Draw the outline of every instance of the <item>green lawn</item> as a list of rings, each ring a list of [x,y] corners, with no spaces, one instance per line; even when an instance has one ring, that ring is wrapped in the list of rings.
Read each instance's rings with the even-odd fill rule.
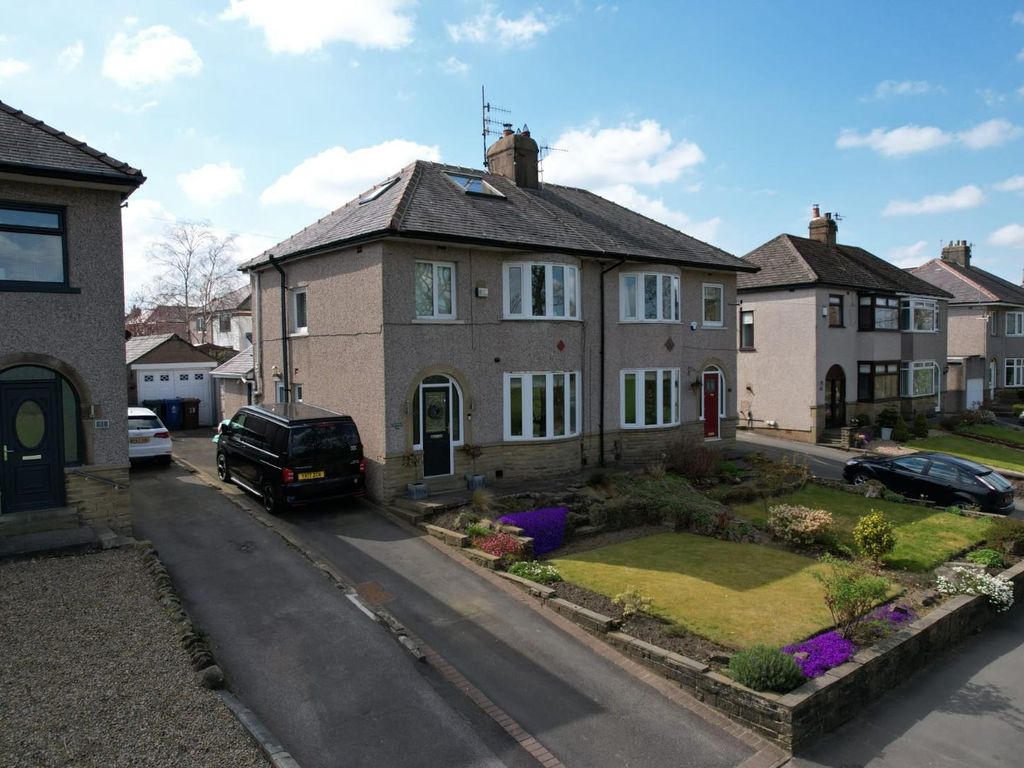
[[[948,453],[997,468],[1001,468],[1024,472],[1024,451],[989,443],[984,443],[959,436],[949,435],[947,436],[922,438],[910,441],[907,446],[916,449]]]
[[[823,600],[823,588],[812,574],[826,567],[812,559],[763,545],[736,543],[683,533],[667,533],[634,540],[553,560],[565,580],[613,598],[633,585],[653,600],[653,611],[695,633],[731,648],[743,648],[758,643],[782,645],[803,639],[831,625],[832,620]]]
[[[852,532],[857,520],[874,509],[880,511],[896,525],[896,548],[883,562],[889,567],[914,571],[926,571],[944,562],[956,553],[985,539],[992,522],[990,518],[973,518],[954,515],[935,508],[889,502],[881,499],[871,499],[814,484],[809,484],[796,493],[768,500],[768,506],[783,503],[802,505],[831,512],[836,533],[839,539],[850,547],[854,547]],[[736,513],[762,527],[767,524],[767,508],[763,502],[758,501],[732,507]]]
[[[1021,445],[1024,449],[1024,430],[1004,425],[980,424],[963,427],[960,431],[968,435],[976,435],[1005,441]]]

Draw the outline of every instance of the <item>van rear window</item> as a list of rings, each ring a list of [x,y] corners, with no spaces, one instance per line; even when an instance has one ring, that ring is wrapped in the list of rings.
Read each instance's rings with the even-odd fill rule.
[[[293,429],[291,440],[291,453],[293,460],[313,460],[317,457],[327,456],[343,452],[348,453],[352,448],[359,445],[359,436],[355,425],[349,422],[326,422]]]

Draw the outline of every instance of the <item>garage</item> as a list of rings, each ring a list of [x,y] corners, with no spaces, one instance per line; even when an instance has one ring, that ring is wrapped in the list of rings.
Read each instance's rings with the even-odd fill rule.
[[[215,398],[214,382],[211,372],[218,365],[217,361],[205,354],[174,334],[131,338],[126,343],[126,364],[128,368],[128,400],[130,405],[142,405],[145,401],[156,400],[194,398],[199,400],[198,416],[201,427],[214,424]]]

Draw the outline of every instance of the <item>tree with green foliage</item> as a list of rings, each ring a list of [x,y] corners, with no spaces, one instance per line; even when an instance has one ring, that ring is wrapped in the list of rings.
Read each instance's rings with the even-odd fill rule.
[[[853,531],[854,542],[863,555],[876,563],[880,563],[883,557],[893,551],[896,543],[895,534],[895,525],[886,519],[881,511],[873,510],[869,514],[860,518],[856,524]]]
[[[821,561],[829,567],[826,574],[816,573],[815,578],[825,587],[825,601],[839,633],[849,639],[859,623],[871,608],[885,599],[888,594],[889,585],[886,579],[871,573],[860,564],[844,561],[829,555],[823,555]]]

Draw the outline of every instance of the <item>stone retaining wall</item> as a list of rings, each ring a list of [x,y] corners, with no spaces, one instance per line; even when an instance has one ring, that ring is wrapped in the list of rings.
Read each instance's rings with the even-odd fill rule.
[[[105,525],[120,533],[130,534],[132,525],[129,490],[129,466],[112,466],[102,467],[88,466],[66,469],[65,474],[66,504],[76,510],[81,526]]]

